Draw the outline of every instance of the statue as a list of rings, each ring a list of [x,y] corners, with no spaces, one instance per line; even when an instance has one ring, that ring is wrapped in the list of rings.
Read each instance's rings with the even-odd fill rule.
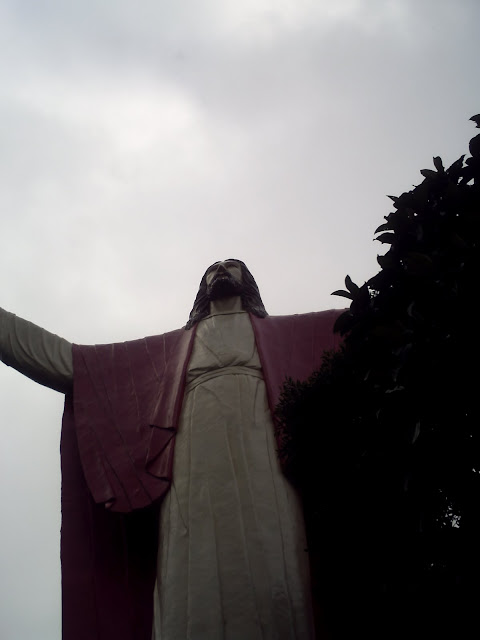
[[[161,335],[113,345],[78,346],[0,309],[0,353],[2,360],[35,380],[66,394],[62,434],[62,600],[64,640],[179,640],[314,639],[308,561],[303,520],[298,496],[280,471],[273,428],[273,413],[285,377],[304,379],[320,364],[324,349],[336,348],[333,325],[340,312],[336,310],[292,316],[267,316],[255,280],[242,261],[231,259],[213,264],[204,275],[186,327]]]

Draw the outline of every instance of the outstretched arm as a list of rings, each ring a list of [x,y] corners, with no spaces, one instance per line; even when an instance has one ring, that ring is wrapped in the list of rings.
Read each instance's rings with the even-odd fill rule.
[[[56,390],[65,393],[71,390],[73,378],[72,345],[66,340],[39,327],[0,308],[0,358],[6,365],[10,366],[39,383]]]

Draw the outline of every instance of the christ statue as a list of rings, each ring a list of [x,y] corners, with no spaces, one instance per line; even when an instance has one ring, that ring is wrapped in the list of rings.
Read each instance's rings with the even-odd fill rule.
[[[289,316],[268,316],[254,279],[242,261],[231,259],[214,263],[205,272],[186,327],[165,334],[122,343],[90,346],[74,345],[7,311],[0,310],[0,355],[3,362],[40,383],[66,394],[62,434],[62,603],[64,640],[307,640],[315,638],[305,528],[298,494],[282,473],[274,431],[275,410],[285,378],[304,379],[320,366],[324,350],[337,347],[332,325],[341,312],[336,310]]]

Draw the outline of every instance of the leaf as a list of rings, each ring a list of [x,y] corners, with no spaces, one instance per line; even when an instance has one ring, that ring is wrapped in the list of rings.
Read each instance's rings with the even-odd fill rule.
[[[377,261],[381,268],[384,269],[389,269],[393,268],[396,264],[396,262],[392,256],[390,251],[384,255],[377,255]]]
[[[356,294],[360,288],[351,280],[350,276],[347,275],[345,279],[345,284],[349,292],[353,293],[351,294]]]
[[[390,225],[388,223],[384,223],[378,227],[374,232],[375,234],[380,232],[381,231],[389,230],[390,229]]]
[[[382,243],[386,243],[391,244],[394,242],[395,238],[395,234],[393,233],[384,233],[382,234],[373,240],[379,241]]]
[[[465,157],[465,153],[452,164],[447,170],[447,174],[456,181],[460,177],[463,167],[463,162]]]
[[[354,314],[358,313],[362,311],[366,311],[370,303],[370,293],[367,284],[365,284],[355,292],[355,297],[351,305],[351,309]]]
[[[405,386],[401,385],[396,385],[395,387],[388,389],[385,392],[385,394],[388,394],[397,393],[405,390]]]
[[[417,322],[421,322],[419,323],[425,322],[423,315],[418,312],[416,303],[415,302],[411,302],[408,307],[407,310],[407,315]]]
[[[480,114],[477,114],[477,115],[471,117],[469,120],[475,122],[477,128],[480,128]]]
[[[468,243],[458,234],[457,233],[453,233],[450,237],[452,244],[457,248],[461,249],[465,249],[468,247]]]
[[[350,293],[347,291],[341,290],[337,290],[333,292],[330,294],[343,297],[353,300],[354,296]]]
[[[388,286],[388,282],[389,275],[384,271],[380,271],[374,276],[368,280],[367,284],[369,288],[373,291],[377,292],[386,285]]]
[[[471,139],[469,145],[469,149],[472,156],[478,158],[480,155],[480,134]]]
[[[427,255],[421,252],[409,251],[403,259],[405,266],[406,270],[413,275],[426,275],[432,272],[434,265],[433,260]]]
[[[414,444],[420,434],[420,422],[418,421],[415,426],[415,429],[412,438],[412,444]]]
[[[439,173],[445,172],[444,171],[444,167],[441,159],[438,155],[437,157],[433,157],[433,162],[435,167]]]
[[[439,177],[438,176],[438,174],[436,171],[429,169],[424,169],[420,171],[421,175],[422,175],[426,178],[430,178],[430,179]]]

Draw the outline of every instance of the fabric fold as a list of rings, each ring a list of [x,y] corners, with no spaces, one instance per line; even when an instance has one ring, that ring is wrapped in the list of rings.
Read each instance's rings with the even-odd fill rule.
[[[173,458],[174,442],[175,433],[173,428],[166,428],[152,427],[151,432],[151,436],[147,455],[146,468],[149,473],[157,478],[168,481],[170,478],[169,472],[171,468]]]
[[[183,396],[184,372],[194,335],[193,331],[178,330],[168,334],[125,343],[91,346],[73,346],[74,369],[74,403],[75,423],[79,451],[86,480],[95,502],[108,504],[112,511],[127,513],[146,506],[160,499],[168,489],[173,461],[173,439]]]

